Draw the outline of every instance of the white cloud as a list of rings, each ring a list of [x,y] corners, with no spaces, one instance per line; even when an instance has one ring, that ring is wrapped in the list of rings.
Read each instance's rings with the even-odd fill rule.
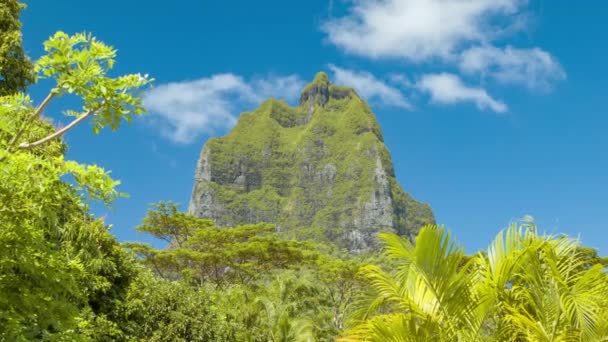
[[[333,72],[333,83],[353,87],[359,95],[369,101],[378,101],[383,105],[409,109],[411,105],[400,90],[389,85],[383,81],[377,78],[371,73],[363,71],[355,71],[341,68],[331,64],[327,67]]]
[[[266,78],[255,79],[251,84],[257,95],[259,102],[271,97],[280,97],[290,101],[298,98],[305,84],[305,82],[297,75],[292,75],[288,76],[273,76]]]
[[[404,87],[411,88],[414,84],[409,78],[402,74],[397,73],[393,73],[389,75],[389,77],[392,83],[399,85]]]
[[[362,56],[376,58],[386,57],[403,58],[418,62],[435,57],[450,59],[464,46],[493,40],[504,31],[505,22],[495,22],[495,17],[506,16],[517,17],[516,13],[525,0],[357,0],[346,16],[329,20],[321,27],[327,34],[330,42],[350,53]],[[512,25],[521,21],[511,20]]]
[[[550,89],[552,84],[565,78],[566,74],[555,57],[538,47],[520,48],[506,45],[509,35],[527,28],[528,0],[352,0],[345,14],[328,20],[321,27],[330,43],[350,54],[373,59],[393,59],[424,65],[426,72],[439,73],[433,70],[457,70],[470,79],[474,77],[486,78],[502,84],[522,85],[530,89]],[[392,79],[395,83],[408,87],[407,79]]]
[[[296,76],[273,76],[253,80],[249,82],[237,75],[226,73],[190,81],[177,82],[162,84],[149,91],[144,97],[144,104],[151,113],[151,117],[161,129],[161,133],[172,140],[179,143],[191,143],[202,134],[214,132],[232,127],[236,121],[236,114],[246,106],[255,106],[268,97],[282,98],[289,101],[294,101],[305,83]]]
[[[557,60],[548,53],[538,48],[526,49],[520,49],[508,46],[502,50],[493,46],[485,46],[483,47],[474,47],[463,52],[459,66],[462,71],[469,74],[478,73],[491,77],[502,83],[522,84],[531,89],[549,89],[554,82],[565,78],[566,74]]]
[[[507,111],[507,107],[504,103],[493,98],[482,88],[470,87],[464,84],[457,75],[446,73],[434,74],[425,75],[417,82],[417,86],[421,91],[429,93],[433,102],[447,104],[470,101],[476,104],[478,108],[483,109],[488,108],[496,112],[503,112]]]

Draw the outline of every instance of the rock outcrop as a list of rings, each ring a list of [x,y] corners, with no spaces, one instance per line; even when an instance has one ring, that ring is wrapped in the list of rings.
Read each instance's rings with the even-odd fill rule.
[[[266,101],[255,111],[242,114],[233,130],[223,137],[209,139],[201,152],[195,175],[195,182],[189,209],[190,214],[211,219],[221,226],[234,226],[239,224],[265,222],[276,224],[279,230],[286,231],[307,228],[319,228],[326,238],[354,252],[370,250],[377,246],[377,232],[392,231],[413,239],[421,225],[435,222],[430,206],[416,201],[400,187],[395,178],[392,162],[377,122],[369,107],[352,88],[339,86],[330,83],[326,74],[320,72],[311,83],[303,90],[298,107],[291,107],[283,101],[272,99]]]

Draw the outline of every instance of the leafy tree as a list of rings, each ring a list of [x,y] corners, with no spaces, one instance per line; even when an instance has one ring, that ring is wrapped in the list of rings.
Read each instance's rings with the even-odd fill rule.
[[[274,226],[265,224],[247,225],[226,229],[213,226],[213,222],[178,212],[176,203],[160,203],[150,210],[142,225],[136,229],[149,233],[166,241],[171,241],[171,248],[163,250],[156,250],[144,244],[132,243],[125,245],[137,253],[159,275],[167,279],[176,279],[183,278],[194,284],[212,283],[219,287],[233,283],[248,284],[261,276],[273,270],[300,266],[308,262],[313,262],[317,254],[310,250],[305,243],[282,239],[276,235]]]
[[[312,281],[310,274],[292,270],[274,273],[255,287],[238,285],[216,292],[215,300],[220,307],[231,308],[227,315],[232,321],[237,322],[236,341],[317,341],[314,318],[319,314],[319,306],[323,305],[318,286]]]
[[[355,295],[362,285],[357,275],[361,262],[335,251],[334,247],[288,239],[276,232],[273,226],[264,224],[239,226],[231,228],[218,228],[210,221],[179,212],[177,203],[163,202],[153,206],[137,230],[149,233],[169,243],[168,249],[158,250],[141,243],[126,243],[155,274],[164,279],[191,286],[196,289],[207,289],[200,295],[209,295],[213,304],[222,314],[224,327],[231,327],[235,341],[324,341],[334,339],[341,330],[345,315],[350,309]]]
[[[457,247],[443,228],[428,225],[421,230],[415,246],[395,235],[382,235],[386,245],[386,254],[401,264],[394,273],[388,273],[374,266],[367,267],[362,271],[376,293],[358,313],[359,322],[343,337],[344,341],[520,341],[597,341],[606,338],[606,316],[608,280],[600,263],[587,268],[589,261],[588,255],[581,252],[577,241],[566,237],[539,236],[533,224],[527,223],[520,226],[514,225],[498,235],[487,251],[463,263],[464,255],[462,248]]]
[[[162,342],[187,341],[234,341],[235,328],[230,321],[225,319],[224,314],[211,300],[212,289],[204,288],[193,288],[181,282],[175,282],[156,277],[149,272],[143,272],[130,286],[127,298],[121,304],[118,310],[122,317],[119,323],[120,329],[118,334],[102,336],[107,340],[130,340]],[[101,340],[98,335],[95,340]]]
[[[96,134],[104,127],[109,126],[115,131],[123,120],[131,122],[133,115],[141,115],[144,111],[141,98],[133,94],[134,90],[147,84],[151,81],[145,76],[138,74],[125,75],[113,78],[106,75],[112,69],[115,62],[116,51],[88,34],[78,34],[71,36],[59,31],[44,44],[46,54],[36,62],[35,69],[41,76],[55,79],[56,83],[44,100],[35,109],[32,105],[29,97],[22,94],[11,95],[3,97],[2,130],[14,133],[9,141],[2,143],[7,153],[13,153],[16,149],[27,150],[45,144],[62,136],[85,119],[92,117],[93,130]],[[34,141],[24,140],[25,136],[35,120],[40,118],[43,112],[50,102],[57,97],[68,94],[75,95],[82,99],[82,108],[78,110],[65,110],[64,115],[76,117],[70,124]]]
[[[347,315],[353,310],[353,306],[356,298],[367,286],[363,279],[359,276],[359,269],[370,262],[347,254],[340,255],[322,255],[317,262],[317,267],[310,272],[317,278],[316,284],[321,287],[323,296],[327,301],[327,309],[331,313],[328,318],[331,328],[336,334],[342,331],[344,328]]]
[[[129,255],[124,252],[108,232],[108,227],[88,214],[87,199],[99,200],[108,204],[121,194],[114,189],[119,182],[112,180],[106,171],[96,165],[83,165],[64,159],[65,145],[58,139],[73,127],[88,117],[92,117],[94,132],[106,126],[117,128],[123,119],[129,121],[131,116],[143,113],[141,99],[132,92],[151,81],[140,75],[129,75],[112,78],[106,75],[114,64],[115,50],[84,33],[71,36],[58,32],[45,43],[46,55],[36,62],[35,69],[43,77],[51,77],[57,81],[42,104],[34,107],[29,97],[22,93],[13,93],[0,97],[0,166],[0,264],[0,339],[7,340],[47,339],[51,334],[67,336],[77,333],[76,326],[86,320],[84,316],[88,310],[93,316],[113,310],[113,300],[123,296],[125,286],[134,275]],[[70,94],[82,98],[82,110],[64,112],[76,118],[64,128],[56,129],[42,118],[43,111],[52,100]],[[72,178],[72,183],[66,182],[66,177]],[[9,8],[15,2],[9,1]]]
[[[33,70],[33,64],[25,55],[22,46],[21,23],[19,20],[20,11],[26,6],[15,0],[3,0],[0,4],[0,96],[4,96],[25,90],[26,86],[34,81],[35,77]]]
[[[153,209],[148,211],[147,215],[143,220],[143,224],[136,228],[140,231],[148,233],[170,244],[175,247],[183,247],[186,241],[191,237],[198,228],[207,228],[212,226],[212,222],[208,220],[200,219],[179,211],[178,204],[171,202],[161,202],[152,205]]]

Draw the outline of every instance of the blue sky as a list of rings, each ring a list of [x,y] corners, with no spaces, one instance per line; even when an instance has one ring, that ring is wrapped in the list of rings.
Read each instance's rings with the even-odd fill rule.
[[[77,127],[65,138],[70,146],[68,158],[108,168],[130,197],[118,200],[112,210],[96,207],[96,213],[106,216],[119,240],[152,240],[134,231],[151,203],[169,199],[188,206],[195,165],[201,148],[208,137],[225,134],[242,111],[253,110],[262,99],[273,96],[295,102],[301,87],[319,71],[326,71],[334,82],[354,86],[371,104],[384,131],[385,141],[392,154],[398,180],[415,198],[432,204],[438,223],[447,225],[469,252],[484,247],[511,221],[529,213],[544,231],[580,236],[584,243],[608,253],[605,217],[608,210],[608,118],[605,104],[608,85],[608,45],[604,44],[608,25],[608,3],[596,1],[536,0],[483,0],[461,1],[420,0],[296,1],[153,1],[117,0],[95,1],[58,0],[54,1],[28,1],[29,8],[23,14],[25,47],[32,59],[42,55],[42,42],[59,29],[68,33],[86,31],[118,49],[117,73],[146,72],[156,79],[155,86],[145,97],[151,113],[114,133],[107,131],[93,137],[90,126]],[[55,113],[74,103],[59,99],[45,114],[62,122]],[[41,100],[48,88],[44,82],[30,89],[35,99]]]

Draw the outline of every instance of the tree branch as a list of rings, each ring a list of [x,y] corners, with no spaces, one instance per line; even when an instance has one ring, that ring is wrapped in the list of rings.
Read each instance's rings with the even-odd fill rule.
[[[32,122],[35,118],[40,116],[43,111],[48,105],[53,98],[57,95],[52,91],[51,91],[43,101],[36,109],[32,114],[25,122],[19,130],[11,140],[8,145],[10,150],[14,144],[16,144],[18,140],[25,131],[28,126],[28,124]]]
[[[43,101],[36,109],[35,113],[33,115],[34,117],[40,115],[43,110],[47,107],[50,102],[54,97],[56,94],[55,92],[51,91]]]
[[[22,149],[27,149],[32,148],[47,142],[66,133],[82,121],[96,112],[93,110],[89,110],[88,112],[72,121],[71,123],[61,129],[46,137],[32,143],[23,143],[18,146]]]

